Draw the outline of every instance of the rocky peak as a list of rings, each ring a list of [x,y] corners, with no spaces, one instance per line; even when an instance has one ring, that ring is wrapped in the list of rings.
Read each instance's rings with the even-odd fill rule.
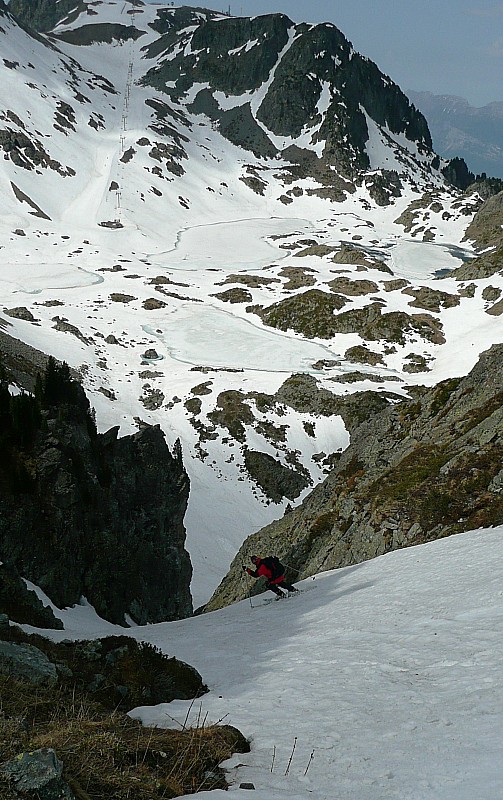
[[[334,25],[328,23],[316,25],[295,24],[283,14],[272,14],[250,18],[227,18],[208,12],[182,9],[160,11],[157,27],[162,36],[144,52],[149,59],[163,54],[145,75],[144,83],[166,92],[175,103],[184,104],[192,111],[208,115],[232,142],[263,156],[283,154],[296,164],[300,156],[292,147],[315,154],[325,168],[334,167],[345,177],[354,177],[356,171],[376,168],[368,154],[368,142],[377,135],[370,126],[377,126],[384,141],[405,163],[404,142],[411,142],[411,153],[417,147],[428,170],[432,167],[431,139],[425,119],[412,105],[400,89],[371,62],[354,51],[352,45]],[[402,137],[400,144],[393,137]]]
[[[312,191],[320,196],[340,200],[363,181],[378,204],[385,205],[402,192],[401,175],[413,182],[420,178],[440,185],[444,183],[440,159],[433,153],[431,138],[424,116],[413,106],[399,87],[370,61],[356,52],[341,31],[334,24],[296,24],[282,13],[250,17],[231,17],[201,8],[156,7],[155,15],[132,14],[136,7],[132,0],[124,6],[124,24],[105,22],[98,3],[40,0],[29,4],[24,0],[12,0],[11,9],[21,22],[71,44],[84,45],[139,38],[148,33],[149,42],[141,49],[144,73],[139,83],[166,94],[166,106],[156,116],[184,120],[190,128],[190,114],[201,115],[230,142],[264,160],[274,159],[274,177],[288,184],[297,179],[313,178],[319,186]],[[447,172],[448,179],[458,180],[460,170],[454,167]],[[172,124],[164,129],[176,138]]]

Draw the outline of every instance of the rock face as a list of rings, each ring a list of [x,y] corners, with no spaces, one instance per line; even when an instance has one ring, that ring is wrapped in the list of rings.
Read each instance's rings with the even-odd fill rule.
[[[503,190],[486,200],[466,230],[465,239],[473,239],[478,249],[483,250],[489,247],[501,247],[503,244],[503,233],[501,227],[501,220],[503,212]]]
[[[70,11],[83,7],[83,3],[75,2],[72,0],[60,0],[56,3],[52,0],[10,0],[9,7],[10,12],[19,18],[23,22],[36,30],[43,31],[49,31]]]
[[[9,568],[4,563],[0,567],[0,608],[3,613],[7,614],[9,618],[18,623],[31,625],[44,628],[63,629],[63,624],[54,614],[50,607],[42,604],[39,600],[34,591],[29,590],[15,569]]]
[[[391,406],[353,430],[351,444],[326,480],[305,499],[301,506],[252,536],[245,542],[207,608],[213,609],[243,597],[241,566],[254,553],[274,553],[294,569],[289,577],[294,580],[323,570],[357,563],[394,549],[481,527],[501,524],[503,520],[503,374],[501,369],[503,345],[495,345],[483,354],[468,377],[445,381],[430,389],[419,390],[415,399]]]
[[[367,116],[393,134],[414,140],[425,155],[431,148],[431,139],[425,119],[410,103],[400,89],[381,73],[374,64],[354,51],[351,44],[333,24],[296,25],[284,14],[272,14],[247,18],[227,18],[199,9],[195,12],[182,8],[159,11],[156,29],[161,36],[146,52],[152,58],[159,52],[173,52],[150,70],[145,79],[146,83],[168,94],[174,100],[182,99],[198,84],[202,87],[194,93],[190,110],[210,116],[221,132],[235,144],[263,156],[273,156],[280,151],[291,161],[293,171],[315,172],[331,190],[336,191],[334,173],[350,179],[357,171],[371,166],[366,147],[370,134]],[[316,158],[315,153],[294,143],[302,132],[311,129],[315,141],[324,142],[322,159]],[[395,191],[396,175],[381,176],[383,205]],[[253,100],[242,102],[247,92],[251,94],[270,81],[267,91],[256,108]],[[289,139],[289,145],[279,143],[281,139]],[[219,103],[223,94],[227,101]]]
[[[184,547],[185,533],[183,522],[189,491],[189,481],[178,452],[175,458],[170,452],[159,427],[146,426],[136,434],[118,439],[118,427],[98,435],[82,388],[72,380],[72,395],[63,402],[43,404],[40,421],[28,443],[15,438],[15,426],[5,442],[0,468],[0,557],[25,577],[42,588],[59,608],[75,604],[84,596],[104,618],[123,624],[126,613],[139,624],[185,617],[192,613],[190,590],[191,564]],[[14,427],[15,418],[6,416],[8,423]],[[26,425],[21,436],[27,436]]]

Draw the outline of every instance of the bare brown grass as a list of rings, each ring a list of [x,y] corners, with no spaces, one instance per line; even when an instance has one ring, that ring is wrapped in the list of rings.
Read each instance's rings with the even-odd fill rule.
[[[0,762],[26,751],[47,747],[53,748],[64,765],[64,775],[79,800],[158,800],[215,788],[226,788],[224,774],[218,765],[234,752],[249,749],[246,740],[237,730],[229,726],[201,723],[197,728],[174,730],[145,727],[121,712],[109,712],[84,693],[64,687],[57,689],[38,689],[22,681],[0,676]],[[0,781],[0,794],[6,800],[11,797],[8,785]]]

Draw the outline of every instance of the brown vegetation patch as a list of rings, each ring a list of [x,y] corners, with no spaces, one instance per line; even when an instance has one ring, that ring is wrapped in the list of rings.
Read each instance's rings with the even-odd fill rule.
[[[0,717],[0,759],[4,761],[25,752],[47,747],[53,748],[64,764],[64,777],[78,797],[87,800],[158,800],[203,790],[226,788],[224,774],[218,765],[234,753],[248,751],[249,747],[243,736],[233,727],[207,724],[203,718],[199,727],[187,730],[180,722],[180,730],[149,729],[120,712],[108,712],[82,692],[62,689],[58,691],[39,688],[34,692],[31,684],[0,676],[0,691],[2,698],[2,711]],[[0,784],[1,796],[7,798],[10,790],[6,779],[2,777]]]

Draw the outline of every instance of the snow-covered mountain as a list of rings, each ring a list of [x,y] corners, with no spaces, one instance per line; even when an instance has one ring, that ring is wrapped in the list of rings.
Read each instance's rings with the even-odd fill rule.
[[[350,436],[331,399],[373,389],[383,399],[407,396],[407,388],[467,373],[482,350],[501,339],[501,274],[451,272],[475,255],[474,236],[465,241],[465,230],[482,202],[476,192],[464,197],[444,180],[445,163],[432,150],[427,124],[395,84],[355,51],[334,25],[295,24],[283,15],[239,19],[202,10],[123,1],[61,4],[50,32],[37,34],[18,22],[0,1],[0,177],[2,212],[0,222],[2,325],[10,335],[66,361],[80,372],[102,430],[120,423],[122,433],[132,432],[142,421],[161,425],[171,446],[179,436],[192,488],[186,520],[195,606],[209,598],[245,537],[305,496],[324,476]],[[312,390],[299,392],[297,374],[312,376]],[[11,2],[22,18],[27,4]],[[41,12],[53,3],[29,4]]]
[[[503,178],[503,102],[494,102],[481,107],[474,107],[462,98],[450,95],[436,95],[429,92],[421,92],[407,91],[408,95],[413,102],[426,116],[432,135],[435,149],[445,157],[450,158],[454,156],[463,157],[472,172]]]

